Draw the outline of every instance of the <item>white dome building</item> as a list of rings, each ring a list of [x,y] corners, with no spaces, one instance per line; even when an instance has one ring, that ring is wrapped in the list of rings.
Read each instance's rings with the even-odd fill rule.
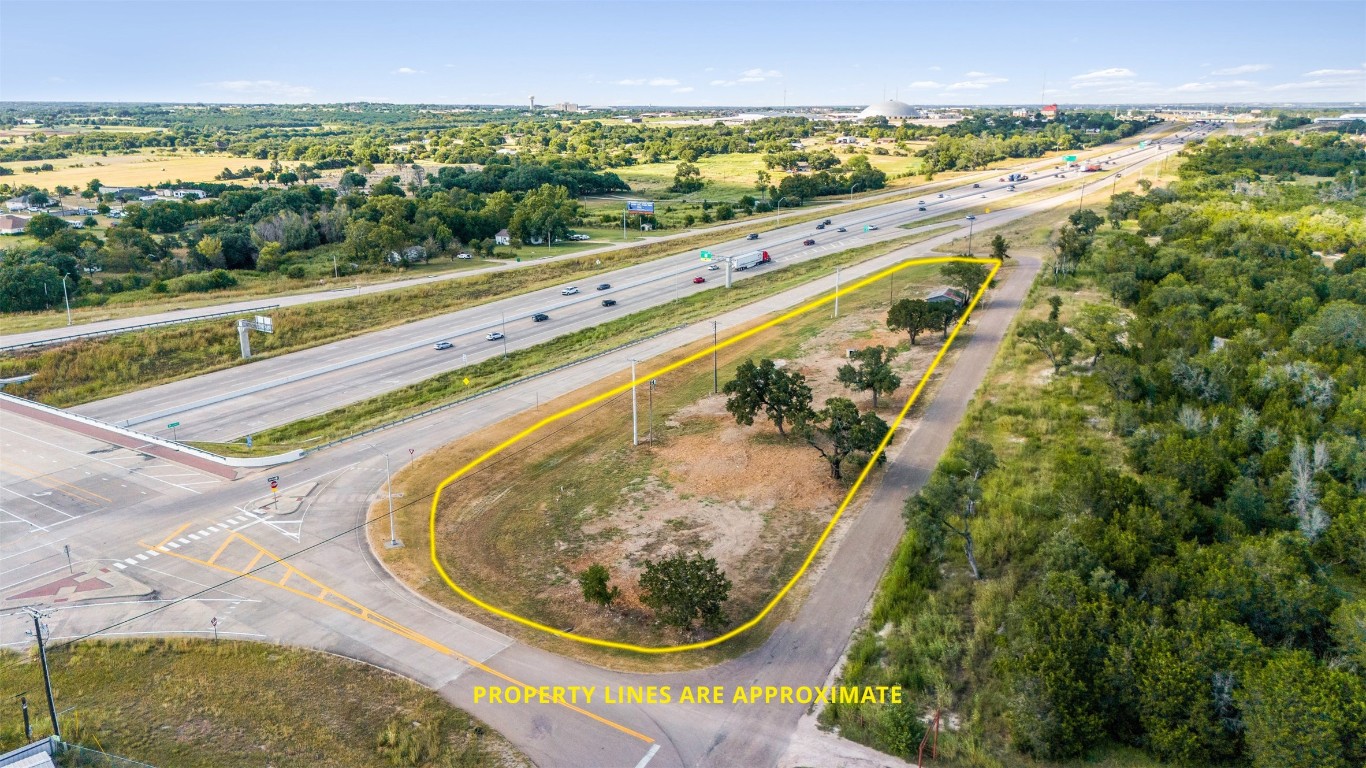
[[[922,112],[903,102],[895,100],[887,100],[867,107],[858,114],[860,119],[871,117],[883,117],[891,119],[904,119],[922,117]]]

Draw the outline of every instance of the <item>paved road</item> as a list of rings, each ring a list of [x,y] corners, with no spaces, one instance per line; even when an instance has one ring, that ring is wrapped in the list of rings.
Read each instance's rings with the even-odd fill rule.
[[[232,484],[159,466],[149,457],[7,414],[3,423],[0,509],[15,514],[0,521],[0,647],[25,647],[27,620],[13,608],[36,603],[59,608],[49,620],[55,643],[100,630],[101,635],[170,634],[212,635],[211,618],[224,636],[313,647],[358,658],[410,676],[485,720],[542,766],[649,766],[770,765],[782,751],[802,710],[799,706],[606,705],[599,699],[576,708],[556,704],[494,705],[473,703],[475,686],[497,684],[626,686],[648,684],[821,684],[840,656],[900,535],[900,503],[922,482],[958,424],[1039,264],[1017,258],[980,312],[914,431],[897,440],[882,483],[843,525],[843,540],[826,556],[832,565],[809,583],[809,596],[793,618],[779,625],[762,648],[723,666],[686,674],[638,675],[610,672],[514,642],[507,636],[418,598],[379,570],[356,527],[383,480],[383,452],[400,464],[409,449],[421,454],[503,417],[487,402],[454,419],[449,412],[377,434],[372,447],[346,444],[281,468],[281,508],[271,511],[262,471]],[[500,393],[498,400],[531,405],[533,384]],[[619,361],[584,364],[598,377],[619,373]]]
[[[579,294],[564,297],[557,286],[273,358],[78,406],[76,412],[123,426],[155,431],[176,420],[179,439],[224,443],[275,426],[334,409],[518,349],[681,297],[709,290],[724,290],[724,271],[710,271],[693,251],[612,272],[578,285]],[[762,248],[771,254],[773,264],[732,274],[735,281],[845,249],[905,236],[903,225],[986,206],[1008,205],[1010,198],[1068,183],[1077,174],[1046,171],[1014,185],[992,181],[975,190],[969,183],[920,200],[900,201],[833,218],[831,227],[817,232],[811,222],[766,233],[757,241],[738,240],[718,247],[720,257]],[[1114,169],[1133,167],[1161,154],[1156,148],[1116,151]],[[1039,208],[1028,205],[978,217],[982,227]],[[489,342],[484,336],[491,331],[505,332],[505,340]],[[455,348],[437,351],[432,348],[436,341],[451,341]],[[550,320],[538,323],[530,320],[535,313],[546,313]],[[609,309],[600,305],[605,297],[619,302]],[[599,283],[613,286],[603,292],[593,289]],[[931,243],[961,237],[957,232]],[[692,282],[697,276],[708,280],[702,284]]]
[[[553,261],[609,252],[642,244],[638,242],[610,245],[549,258],[518,263],[508,262],[480,269],[456,271],[359,287],[355,289],[337,288],[298,294],[228,302],[190,309],[164,311],[126,318],[106,320],[21,333],[0,335],[0,348],[44,342],[78,333],[111,333],[153,322],[193,320],[202,316],[227,312],[248,313],[272,306],[292,306],[396,290],[429,283],[518,268],[531,268]],[[716,247],[722,247],[725,238],[738,231],[747,232],[760,229],[772,221],[782,219],[779,215],[752,218],[730,224],[719,225],[706,230],[718,236]],[[859,197],[859,202],[911,196],[923,192],[938,192],[943,186],[942,182],[907,188],[899,188]],[[1057,161],[1051,159],[1011,166],[1005,169],[992,170],[962,178],[962,182],[978,181],[1012,171],[1052,167]],[[649,243],[665,242],[698,234],[696,229],[647,239]],[[1125,145],[1135,144],[1140,138],[1171,130],[1169,125],[1161,124],[1125,141]],[[1112,146],[1089,151],[1083,155],[1114,151]]]

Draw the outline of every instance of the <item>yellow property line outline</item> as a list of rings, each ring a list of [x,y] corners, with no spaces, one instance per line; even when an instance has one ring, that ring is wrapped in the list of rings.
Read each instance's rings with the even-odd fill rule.
[[[707,648],[727,641],[751,629],[766,617],[788,593],[808,569],[904,419],[1004,262],[994,259],[967,257],[936,257],[912,260],[885,269],[827,296],[807,303],[776,318],[660,369],[640,376],[627,383],[543,419],[490,449],[438,484],[431,501],[428,525],[430,560],[442,579],[455,593],[483,609],[527,627],[545,632],[554,636],[589,645],[650,654],[672,653]],[[466,591],[456,584],[443,567],[438,556],[436,529],[439,502],[444,489],[493,456],[547,425],[629,390],[637,384],[662,375],[833,301],[840,296],[860,289],[909,267],[956,262],[993,265],[987,278],[974,295],[896,418],[795,574],[754,617],[724,634],[708,640],[674,646],[646,646],[582,636],[546,625],[491,605]]]
[[[526,688],[536,687],[515,679],[372,610],[316,580],[246,536],[236,531],[231,531],[225,543],[207,561],[176,551],[167,550],[164,554],[283,590],[355,617],[448,656],[515,686]],[[238,570],[215,562],[231,542],[239,540],[257,552],[246,569]],[[656,743],[652,738],[566,701],[552,702],[648,744]],[[286,578],[278,583],[255,575],[255,570],[261,570],[277,564],[286,569]],[[318,589],[316,594],[283,584],[294,574]],[[162,541],[169,541],[191,524],[187,523]],[[253,568],[264,556],[270,561],[258,569]]]

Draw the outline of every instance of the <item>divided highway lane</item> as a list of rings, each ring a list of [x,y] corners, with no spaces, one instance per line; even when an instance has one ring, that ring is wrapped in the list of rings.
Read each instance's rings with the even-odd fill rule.
[[[711,271],[690,252],[592,278],[613,284],[611,291],[593,291],[596,282],[578,285],[581,294],[565,297],[554,287],[355,338],[77,407],[77,413],[154,432],[166,421],[177,420],[180,439],[224,441],[370,397],[504,352],[502,342],[486,342],[485,333],[506,328],[508,350],[539,344],[556,336],[724,283],[724,271]],[[816,233],[811,222],[787,227],[754,241],[737,240],[715,249],[722,256],[760,247],[770,251],[777,264],[734,274],[735,280],[842,249],[905,236],[897,224],[977,207],[986,193],[990,202],[1068,181],[1045,172],[1008,194],[1005,184],[993,183],[975,191],[970,185],[927,200],[922,213],[918,201],[901,201],[839,217],[833,223],[851,230],[837,237],[831,228]],[[1159,154],[1153,149],[1113,153],[1119,168],[1153,159]],[[447,339],[455,343],[455,349],[435,351],[431,344]],[[539,311],[551,315],[549,322],[533,323],[529,318]],[[619,301],[612,309],[599,307],[604,296]],[[802,246],[802,240],[815,237],[818,247]],[[705,276],[709,282],[697,286],[690,277]],[[863,232],[865,224],[877,224],[879,229]]]
[[[292,306],[403,289],[427,283],[468,277],[480,274],[518,268],[532,268],[548,262],[609,252],[641,243],[609,245],[594,249],[518,264],[505,263],[485,268],[400,280],[361,287],[357,289],[345,288],[224,303],[189,309],[160,312],[140,316],[78,324],[74,327],[59,327],[16,334],[0,335],[0,347],[40,343],[78,333],[109,333],[153,322],[193,320],[203,316],[227,312],[248,313],[272,306]],[[745,221],[720,225],[709,230],[719,237],[736,230],[742,231],[769,225],[773,217],[762,217]],[[938,188],[936,183],[916,187],[892,189],[858,198],[862,202],[927,192]],[[979,174],[982,178],[1016,171],[1034,172],[1057,162],[1052,159],[1032,162],[1002,170]],[[697,234],[694,229],[649,239],[650,243],[664,242]],[[1168,124],[1159,124],[1127,140],[1126,145],[1142,137],[1170,130]],[[965,183],[983,179],[975,177],[960,180]]]

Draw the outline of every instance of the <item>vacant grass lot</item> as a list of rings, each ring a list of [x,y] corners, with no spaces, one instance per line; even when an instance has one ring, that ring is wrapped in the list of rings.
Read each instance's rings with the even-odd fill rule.
[[[416,683],[364,664],[321,653],[262,644],[230,641],[153,640],[128,642],[86,642],[49,652],[54,691],[66,741],[155,765],[179,768],[310,768],[323,765],[356,767],[421,766],[452,768],[531,765],[502,736]],[[36,738],[50,733],[38,660],[6,651],[0,655],[4,696],[27,690]],[[0,725],[0,752],[23,744],[22,726],[17,711]]]
[[[563,365],[565,361],[581,359],[681,324],[693,322],[786,290],[842,266],[858,263],[939,234],[942,230],[932,231],[834,254],[767,273],[736,283],[733,289],[712,291],[679,299],[584,330],[573,332],[534,347],[513,351],[507,359],[491,359],[433,377],[386,394],[255,434],[250,450],[242,443],[193,443],[199,447],[225,455],[268,455],[324,443],[516,380]]]
[[[82,190],[91,179],[99,179],[104,185],[125,186],[149,186],[164,182],[187,181],[210,181],[227,166],[235,170],[243,166],[260,165],[264,168],[269,162],[223,154],[194,154],[190,152],[170,152],[165,148],[143,148],[131,154],[77,155],[68,158],[36,161],[13,161],[0,164],[15,171],[15,175],[7,178],[10,184],[29,183],[50,189],[60,185]],[[21,167],[38,165],[51,163],[55,170],[36,173],[24,173]],[[237,183],[251,184],[255,182],[247,181]]]
[[[782,438],[762,416],[752,428],[739,428],[724,410],[724,396],[712,396],[711,359],[705,359],[658,377],[652,403],[647,385],[638,389],[640,433],[654,437],[632,448],[630,394],[624,394],[544,427],[497,455],[445,491],[438,521],[438,543],[443,564],[458,584],[492,604],[577,634],[659,646],[684,640],[683,633],[659,628],[637,601],[634,586],[645,559],[678,551],[701,551],[717,560],[735,584],[726,611],[732,627],[748,619],[792,576],[853,480],[834,481],[817,453],[796,438]],[[900,343],[902,389],[881,401],[879,411],[889,423],[941,342],[937,334],[925,334],[913,355],[905,353],[906,338],[883,327],[889,298],[918,297],[938,281],[937,264],[902,270],[894,284],[878,283],[841,298],[841,318],[834,320],[826,306],[721,350],[717,360],[723,384],[745,358],[766,356],[789,361],[807,374],[819,403],[832,396],[850,397],[866,409],[870,398],[835,385],[833,373],[848,346]],[[439,581],[427,558],[426,504],[434,487],[447,475],[531,423],[622,383],[613,377],[426,456],[394,480],[405,501],[397,520],[410,546],[402,550],[377,550],[398,576],[438,601],[465,612],[471,607]],[[760,627],[718,648],[649,659],[649,669],[716,663],[757,646],[799,597],[802,587]],[[482,617],[531,642],[599,663],[639,668],[641,657],[572,643],[493,617]],[[604,610],[584,604],[574,576],[593,561],[607,564],[623,594],[617,606]],[[710,346],[705,342],[641,364],[641,375]]]

